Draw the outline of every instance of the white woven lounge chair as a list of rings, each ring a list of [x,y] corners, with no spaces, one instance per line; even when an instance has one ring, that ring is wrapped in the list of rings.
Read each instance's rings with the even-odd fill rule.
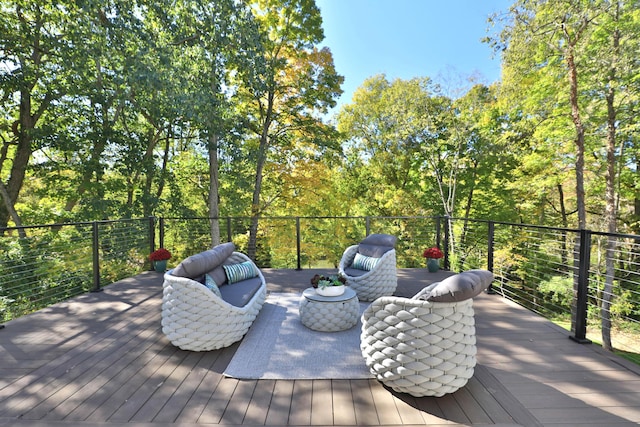
[[[475,323],[472,297],[488,287],[494,276],[485,270],[472,270],[452,277],[424,289],[412,298],[394,297],[382,297],[373,302],[362,314],[361,350],[367,366],[379,381],[398,392],[407,393],[417,397],[426,396],[442,396],[456,391],[467,384],[468,380],[473,376],[476,363],[476,346]]]
[[[266,299],[266,283],[264,277],[258,268],[252,263],[261,283],[258,289],[246,304],[240,307],[231,304],[213,292],[200,282],[194,278],[174,276],[171,270],[164,275],[162,312],[162,330],[172,344],[184,350],[197,351],[207,351],[226,347],[238,341],[245,335],[261,309]],[[224,260],[224,264],[235,264],[251,260],[245,254],[234,252]],[[203,271],[199,271],[194,275],[199,276],[214,267],[208,266]]]
[[[346,278],[348,284],[356,293],[360,301],[372,301],[379,297],[393,295],[397,287],[396,252],[394,248],[396,237],[383,234],[373,234],[362,240],[359,244],[348,247],[344,252],[339,265],[339,274]],[[375,259],[375,265],[369,270],[354,268],[354,262],[358,254]]]

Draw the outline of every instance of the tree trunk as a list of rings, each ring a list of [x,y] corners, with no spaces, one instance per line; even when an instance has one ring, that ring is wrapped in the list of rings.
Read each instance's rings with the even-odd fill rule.
[[[586,213],[584,183],[584,170],[585,132],[581,117],[578,101],[578,74],[575,62],[575,43],[567,35],[566,64],[568,69],[569,89],[569,94],[571,110],[571,116],[576,132],[575,144],[576,148],[576,199],[578,215],[578,225],[579,229],[586,229]],[[574,262],[575,272],[580,271],[580,242],[576,239],[574,254]],[[576,303],[572,304],[572,323],[571,328],[575,332],[576,320]],[[574,274],[574,302],[577,301],[578,285],[578,275]]]
[[[20,227],[22,226],[21,220],[17,212],[14,207],[10,202],[10,197],[4,185],[0,179],[0,195],[5,203],[4,205],[11,218],[14,222],[17,227]],[[21,238],[26,238],[27,236],[25,230],[21,228],[19,228],[18,233]]]
[[[267,151],[269,144],[269,129],[271,125],[271,121],[273,109],[274,98],[275,96],[273,91],[268,92],[268,100],[267,107],[265,112],[260,136],[260,140],[257,158],[255,180],[251,209],[251,220],[248,247],[248,256],[255,261],[257,248],[257,236],[259,217],[261,214],[261,205],[260,201],[264,168],[267,158]]]
[[[19,124],[17,128],[17,145],[9,178],[6,185],[6,190],[9,200],[0,205],[0,227],[6,227],[10,216],[8,205],[14,207],[17,200],[25,178],[27,167],[31,157],[32,151],[32,133],[40,114],[32,114],[31,95],[30,90],[24,89],[20,92],[19,119]],[[42,102],[48,104],[46,99]]]
[[[633,234],[640,234],[640,188],[636,187],[634,193],[634,199],[633,208],[634,206],[633,215],[633,219],[630,226]],[[640,155],[635,155],[635,163],[636,171],[640,171]]]
[[[619,53],[619,43],[620,35],[619,31],[614,30],[612,43],[614,60],[609,72],[608,90],[606,95],[607,113],[607,137],[606,146],[607,168],[606,174],[605,217],[609,233],[615,233],[617,229],[616,219],[617,213],[615,186],[616,177],[615,172],[616,157],[615,153],[617,124],[616,125],[617,116],[615,106],[615,84],[617,76],[615,61]],[[614,257],[616,245],[616,238],[609,236],[607,240],[606,255],[606,270],[605,283],[601,306],[601,323],[603,347],[609,351],[613,350],[611,339],[611,315],[610,310],[613,293],[613,284],[615,272],[614,267]]]
[[[210,177],[209,188],[209,215],[211,219],[211,230],[210,228],[212,247],[220,244],[221,237],[220,236],[219,211],[219,173],[218,150],[218,137],[215,135],[210,135],[208,144],[209,158],[209,173]]]

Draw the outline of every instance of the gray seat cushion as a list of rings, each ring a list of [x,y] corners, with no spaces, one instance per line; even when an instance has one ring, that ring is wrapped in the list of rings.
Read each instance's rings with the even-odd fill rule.
[[[487,270],[470,270],[448,277],[437,284],[433,284],[428,287],[430,292],[424,296],[425,300],[437,302],[453,302],[462,301],[477,296],[489,286],[493,279],[493,273]]]
[[[213,270],[224,262],[235,251],[235,245],[231,242],[218,245],[211,249],[191,256],[183,260],[172,272],[173,276],[184,277],[199,280],[204,274]]]
[[[352,277],[358,277],[363,275],[369,272],[369,271],[358,269],[348,267],[344,269],[344,272],[347,276]]]
[[[251,299],[260,288],[262,284],[260,277],[256,277],[231,284],[227,284],[219,287],[222,299],[228,303],[237,307],[244,307]]]
[[[371,234],[361,241],[358,246],[358,252],[363,255],[376,258],[380,258],[387,252],[395,248],[395,245],[397,238],[394,236],[386,234]]]

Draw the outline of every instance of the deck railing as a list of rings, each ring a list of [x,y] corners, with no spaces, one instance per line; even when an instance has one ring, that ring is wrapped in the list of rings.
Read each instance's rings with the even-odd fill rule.
[[[255,259],[260,267],[287,269],[337,267],[344,249],[371,233],[388,233],[398,237],[397,254],[399,268],[420,268],[426,265],[421,251],[436,244],[444,250],[443,267],[456,271],[474,268],[489,268],[497,276],[491,290],[567,327],[578,341],[599,340],[601,328],[610,328],[613,347],[628,353],[640,354],[640,268],[640,236],[615,234],[469,219],[437,217],[266,217],[260,218]],[[151,268],[147,255],[161,245],[172,253],[170,268],[187,256],[211,247],[211,226],[216,223],[222,241],[233,241],[240,251],[247,252],[250,218],[242,217],[215,218],[152,218],[60,224],[0,229],[0,323],[88,291],[98,291],[108,284]],[[607,278],[606,244],[613,248],[609,259],[615,273]]]

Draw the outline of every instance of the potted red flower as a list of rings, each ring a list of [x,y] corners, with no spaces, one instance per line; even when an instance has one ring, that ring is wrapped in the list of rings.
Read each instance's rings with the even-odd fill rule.
[[[159,272],[163,272],[166,270],[167,262],[171,257],[171,253],[165,248],[161,248],[152,252],[149,257],[153,264],[155,271]]]
[[[440,268],[438,260],[444,256],[443,252],[437,247],[433,247],[426,249],[423,253],[423,257],[427,258],[427,267],[430,272],[437,272]]]

